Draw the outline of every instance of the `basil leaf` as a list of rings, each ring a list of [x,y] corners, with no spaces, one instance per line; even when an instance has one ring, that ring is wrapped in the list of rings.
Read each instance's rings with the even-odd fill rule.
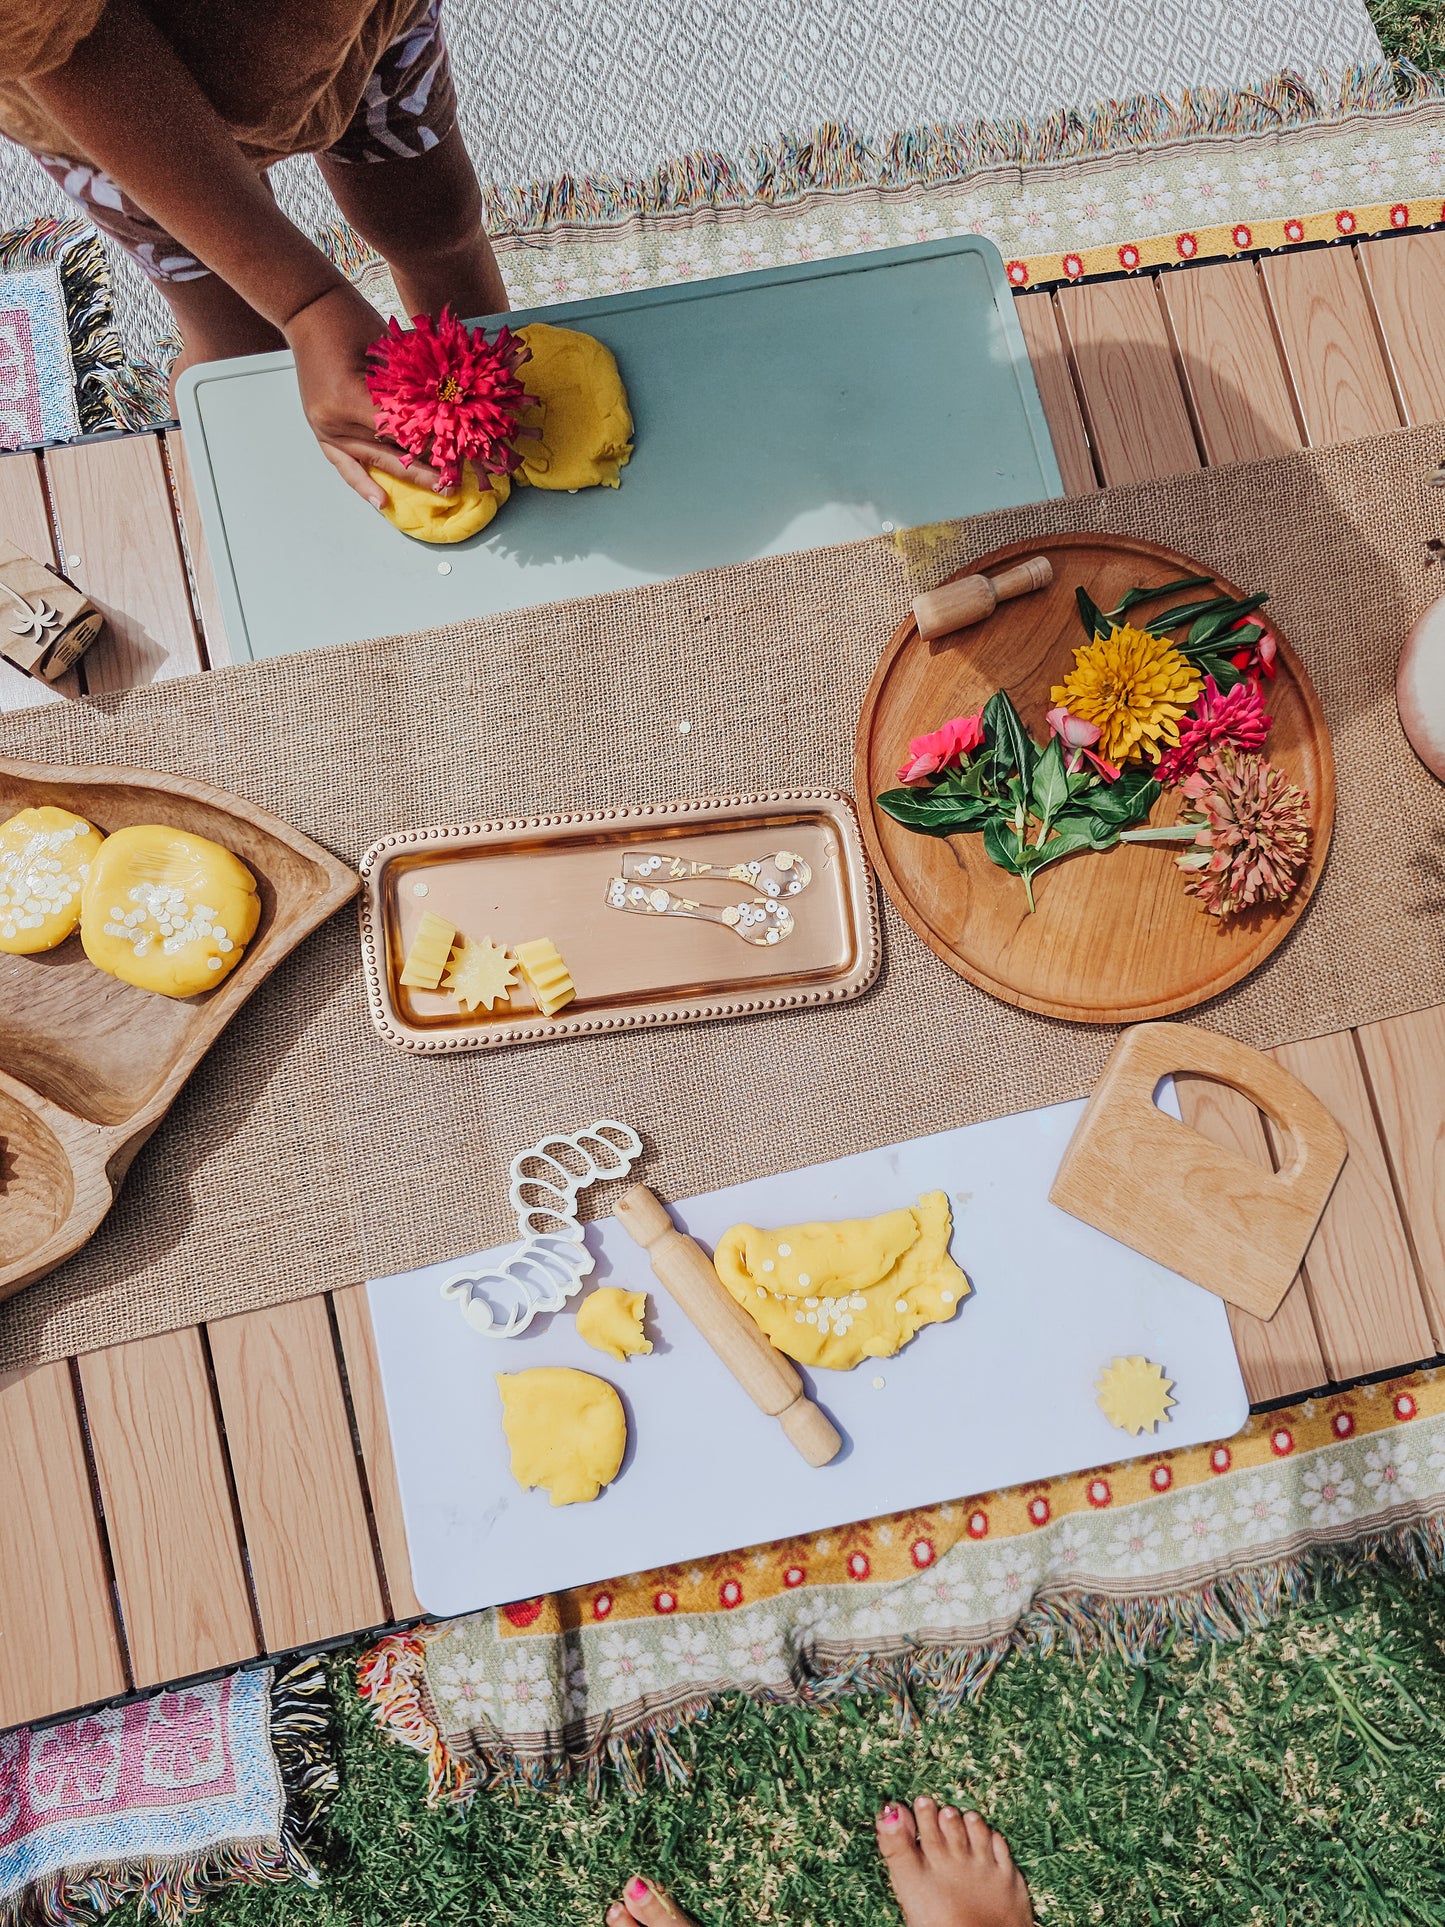
[[[1096,850],[1110,848],[1117,839],[1118,828],[1084,812],[1076,810],[1067,813],[1057,818],[1053,827],[1059,834],[1082,839],[1087,846]]]
[[[1050,863],[1098,847],[1085,830],[1065,829],[1041,846],[1027,849],[1019,866],[1020,873],[1031,876]]]
[[[1030,786],[1030,801],[1033,814],[1045,822],[1051,822],[1069,799],[1069,784],[1064,765],[1061,744],[1055,736],[1037,759]]]
[[[1020,842],[1011,825],[1003,818],[995,815],[985,826],[983,832],[983,845],[985,852],[994,864],[1014,874],[1023,874],[1023,866],[1020,857]]]
[[[915,831],[943,836],[979,829],[987,820],[997,820],[997,809],[991,801],[934,790],[925,791],[902,787],[882,794],[877,799],[879,807],[896,820]]]
[[[1082,585],[1076,589],[1076,600],[1081,620],[1090,641],[1097,635],[1107,635],[1111,626],[1110,620],[1097,606]]]
[[[1010,777],[1016,773],[1025,788],[1031,780],[1036,752],[1035,745],[1025,730],[1015,707],[1005,691],[999,690],[988,700],[983,711],[983,720],[990,739],[989,779],[996,794],[1008,789]]]
[[[1087,810],[1096,821],[1121,828],[1137,822],[1148,816],[1155,802],[1162,793],[1161,787],[1148,768],[1142,765],[1131,765],[1124,768],[1116,782],[1104,785],[1087,799]]]
[[[985,764],[981,757],[966,765],[949,771],[935,787],[935,793],[942,791],[951,795],[978,798],[984,796]]]
[[[1186,647],[1182,652],[1190,663],[1204,676],[1212,676],[1221,694],[1228,691],[1244,678],[1244,672],[1235,667],[1231,658],[1208,649],[1191,649]]]

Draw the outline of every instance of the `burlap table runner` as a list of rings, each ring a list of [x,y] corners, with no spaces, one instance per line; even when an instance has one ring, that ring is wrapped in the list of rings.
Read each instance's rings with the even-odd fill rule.
[[[381,1042],[365,1013],[354,913],[344,912],[303,946],[233,1023],[136,1163],[117,1206],[85,1252],[0,1308],[0,1367],[15,1367],[316,1292],[477,1248],[512,1236],[504,1170],[520,1146],[609,1114],[630,1121],[650,1142],[649,1178],[669,1197],[1084,1093],[1109,1052],[1113,1030],[1063,1024],[1005,1007],[952,975],[885,905],[886,967],[878,989],[856,1004],[454,1058],[415,1058]],[[376,836],[400,827],[816,783],[851,788],[853,727],[870,672],[916,585],[894,545],[877,540],[738,566],[660,586],[244,667],[2,719],[0,745],[20,759],[134,764],[199,776],[264,805],[353,861]],[[1426,429],[973,519],[919,546],[930,582],[1003,541],[1064,530],[1116,530],[1162,541],[1274,594],[1271,606],[1319,685],[1335,738],[1340,792],[1335,844],[1317,902],[1268,965],[1199,1013],[1210,1025],[1263,1046],[1445,1002],[1445,792],[1419,766],[1400,733],[1393,698],[1394,663],[1409,621],[1445,583],[1427,572],[1425,538],[1441,533],[1445,504],[1423,481],[1442,453],[1440,430]]]

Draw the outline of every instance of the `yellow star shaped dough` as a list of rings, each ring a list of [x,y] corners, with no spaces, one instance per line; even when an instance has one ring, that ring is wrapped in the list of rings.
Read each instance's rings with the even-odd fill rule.
[[[1166,1377],[1162,1368],[1141,1356],[1115,1357],[1097,1381],[1097,1404],[1111,1425],[1137,1436],[1147,1430],[1153,1432],[1160,1423],[1168,1421],[1170,1410],[1176,1402],[1169,1395],[1174,1382]]]
[[[516,974],[505,952],[487,938],[479,942],[463,937],[460,949],[453,954],[443,987],[453,992],[464,1010],[472,1013],[480,1004],[490,1011],[498,1001],[508,1002],[511,985],[516,981]]]

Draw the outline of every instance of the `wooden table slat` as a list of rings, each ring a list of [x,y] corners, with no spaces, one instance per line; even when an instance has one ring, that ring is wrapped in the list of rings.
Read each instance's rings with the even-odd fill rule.
[[[325,1298],[313,1297],[213,1323],[207,1330],[266,1648],[278,1651],[381,1624],[386,1616]]]
[[[1438,1007],[1363,1027],[1356,1033],[1405,1218],[1437,1350],[1445,1350],[1445,1008]]]
[[[169,487],[158,437],[143,433],[49,450],[44,457],[62,543],[64,568],[107,615],[107,631],[88,653],[82,666],[89,693],[120,690],[199,670],[203,666]]]
[[[1385,349],[1387,362],[1406,421],[1412,424],[1445,419],[1445,233],[1433,232],[1385,238],[1359,245],[1358,257]]]
[[[1209,463],[1259,459],[1299,449],[1303,438],[1257,267],[1250,261],[1236,261],[1160,276],[1159,286]]]
[[[55,566],[54,539],[42,481],[40,458],[32,452],[0,453],[0,537],[48,566]],[[0,712],[26,708],[76,695],[79,685],[73,672],[53,686],[27,676],[8,663],[0,662]]]
[[[1015,304],[1067,496],[1095,492],[1099,485],[1052,297],[1048,292],[1032,292],[1016,297]]]
[[[202,625],[204,648],[210,667],[230,664],[233,659],[229,648],[215,575],[203,531],[199,502],[180,429],[167,431],[163,439],[174,482],[179,511],[178,519],[182,543],[189,562]]]
[[[1200,467],[1200,459],[1155,284],[1147,278],[1085,284],[1060,289],[1059,313],[1079,376],[1090,440],[1106,486],[1165,477]]]
[[[1435,1347],[1352,1032],[1343,1032],[1276,1048],[1272,1055],[1320,1098],[1341,1126],[1348,1144],[1348,1159],[1305,1258],[1304,1271],[1330,1378],[1337,1381],[1408,1365],[1434,1355]],[[1283,1151],[1270,1132],[1277,1159]]]
[[[372,1324],[364,1285],[357,1285],[331,1294],[345,1363],[353,1413],[365,1467],[392,1619],[406,1619],[422,1613],[414,1591],[406,1532]]]
[[[1311,445],[1327,444],[1388,431],[1401,424],[1360,270],[1351,247],[1334,247],[1264,259],[1263,272],[1300,413]]]
[[[68,1363],[59,1362],[0,1376],[0,1729],[122,1693],[129,1683],[114,1615],[105,1559],[86,1466],[80,1421]]]
[[[78,1362],[89,1430],[105,1513],[135,1685],[144,1688],[255,1657],[258,1643],[200,1333],[193,1327],[82,1356]]]

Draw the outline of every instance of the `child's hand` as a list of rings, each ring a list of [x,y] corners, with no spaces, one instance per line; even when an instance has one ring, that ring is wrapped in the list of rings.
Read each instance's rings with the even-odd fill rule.
[[[305,415],[325,455],[351,487],[378,510],[385,508],[386,494],[366,471],[371,466],[430,487],[438,480],[435,470],[417,461],[406,467],[393,443],[378,440],[372,403],[365,383],[366,349],[386,332],[383,319],[350,283],[337,284],[301,309],[284,330],[295,357],[298,384]]]

